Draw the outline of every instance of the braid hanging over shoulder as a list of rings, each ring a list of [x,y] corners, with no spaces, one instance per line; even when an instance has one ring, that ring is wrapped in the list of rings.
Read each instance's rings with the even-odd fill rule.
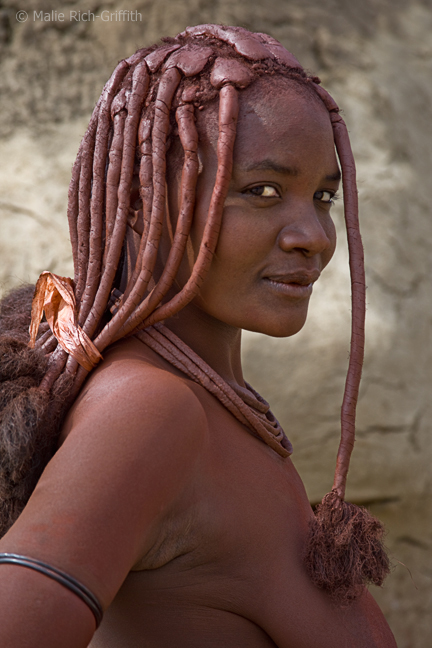
[[[89,372],[99,362],[105,348],[114,341],[174,316],[199,293],[216,249],[231,172],[240,93],[260,76],[285,77],[317,95],[329,112],[342,172],[352,288],[352,327],[351,350],[342,411],[342,430],[333,489],[318,508],[305,561],[314,582],[345,602],[356,596],[367,581],[381,584],[389,565],[380,542],[382,527],[364,510],[344,502],[346,480],[355,434],[355,412],[364,353],[365,284],[362,242],[359,231],[355,167],[345,123],[340,116],[338,107],[317,78],[307,75],[296,58],[272,37],[237,27],[202,25],[189,28],[161,45],[143,49],[119,63],[101,94],[78,152],[69,189],[68,216],[74,263],[74,281],[44,272],[38,282],[33,303],[30,340],[11,320],[10,309],[21,311],[20,324],[30,325],[30,289],[15,293],[2,302],[0,316],[0,450],[2,511],[0,521],[3,534],[18,516],[55,448],[60,425]],[[172,299],[165,301],[184,255],[193,218],[199,166],[195,112],[210,102],[219,102],[218,169],[202,240],[192,273],[185,286]],[[180,209],[167,262],[158,280],[153,276],[165,213],[167,152],[176,136],[183,153]],[[47,322],[39,326],[44,311]]]

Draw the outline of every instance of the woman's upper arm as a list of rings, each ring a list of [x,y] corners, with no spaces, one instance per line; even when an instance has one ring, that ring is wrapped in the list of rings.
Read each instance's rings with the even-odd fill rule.
[[[73,576],[90,589],[105,607],[109,605],[133,565],[147,553],[157,537],[161,521],[191,478],[205,435],[206,419],[199,401],[184,383],[171,375],[157,370],[142,371],[132,363],[131,367],[125,366],[116,372],[100,372],[72,412],[67,423],[70,431],[65,441],[46,468],[28,504],[18,520],[0,543],[0,551],[24,554],[50,563]]]

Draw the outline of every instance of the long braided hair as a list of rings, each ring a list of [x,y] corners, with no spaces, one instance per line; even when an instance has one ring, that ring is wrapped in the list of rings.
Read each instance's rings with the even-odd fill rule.
[[[37,283],[31,318],[31,344],[19,323],[30,325],[29,289],[22,289],[3,301],[0,313],[0,453],[2,510],[0,524],[4,533],[19,515],[55,449],[61,422],[89,372],[100,360],[102,351],[116,340],[175,315],[199,293],[217,245],[224,204],[231,176],[238,107],[238,94],[261,76],[285,76],[318,96],[329,112],[342,172],[352,288],[352,333],[350,358],[342,411],[342,431],[333,488],[318,510],[305,560],[314,582],[346,600],[353,597],[365,579],[381,584],[388,566],[379,541],[383,529],[365,511],[343,502],[349,462],[354,440],[354,418],[364,351],[365,290],[363,252],[359,230],[355,167],[346,127],[332,98],[280,43],[267,35],[247,32],[244,28],[202,25],[187,29],[174,39],[165,39],[161,45],[143,49],[119,63],[104,88],[79,149],[69,189],[68,216],[74,263],[74,281],[44,272]],[[184,255],[194,213],[195,193],[199,170],[196,112],[212,101],[219,101],[218,169],[202,240],[189,280],[171,300],[165,301]],[[166,156],[171,142],[177,138],[183,151],[180,209],[169,255],[161,276],[156,282],[154,273],[166,204]],[[347,522],[355,536],[366,535],[361,547],[342,554]],[[338,551],[332,547],[323,558],[323,536],[331,535],[339,523],[343,523]],[[366,543],[370,548],[348,585],[340,573],[352,570]],[[20,301],[22,316],[18,323],[14,314]],[[128,246],[129,238],[139,236],[139,245]],[[39,326],[44,310],[47,321]]]

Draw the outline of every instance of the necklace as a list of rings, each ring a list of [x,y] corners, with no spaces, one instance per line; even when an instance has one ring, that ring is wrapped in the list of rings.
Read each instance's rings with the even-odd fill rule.
[[[239,421],[282,457],[286,457],[292,454],[292,446],[279,423],[271,411],[269,405],[251,386],[246,383],[246,389],[239,387],[232,387],[186,344],[166,327],[159,323],[137,332],[135,335],[145,344],[163,358],[217,398],[222,405]]]

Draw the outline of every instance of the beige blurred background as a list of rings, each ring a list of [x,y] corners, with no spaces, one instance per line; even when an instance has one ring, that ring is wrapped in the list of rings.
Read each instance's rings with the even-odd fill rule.
[[[191,23],[218,22],[270,33],[294,53],[307,68],[318,74],[344,111],[358,165],[362,228],[366,252],[368,295],[367,350],[358,417],[358,438],[350,472],[348,498],[368,507],[385,522],[394,568],[382,591],[372,590],[385,612],[401,648],[425,648],[431,645],[432,627],[431,420],[432,230],[432,0],[267,0],[258,3],[247,0],[87,0],[65,2],[0,0],[0,289],[3,293],[21,282],[35,282],[42,269],[70,275],[71,263],[65,216],[67,188],[73,158],[102,85],[119,59],[165,35],[174,35]],[[349,349],[350,310],[346,244],[340,204],[334,211],[339,234],[338,254],[316,289],[305,330],[290,340],[276,340],[245,333],[245,373],[250,382],[270,401],[295,447],[294,459],[313,503],[330,489],[339,433],[339,413]],[[42,20],[40,12],[64,12],[66,21]],[[18,10],[29,14],[24,22],[17,21]],[[102,11],[114,13],[110,20],[102,20]]]

